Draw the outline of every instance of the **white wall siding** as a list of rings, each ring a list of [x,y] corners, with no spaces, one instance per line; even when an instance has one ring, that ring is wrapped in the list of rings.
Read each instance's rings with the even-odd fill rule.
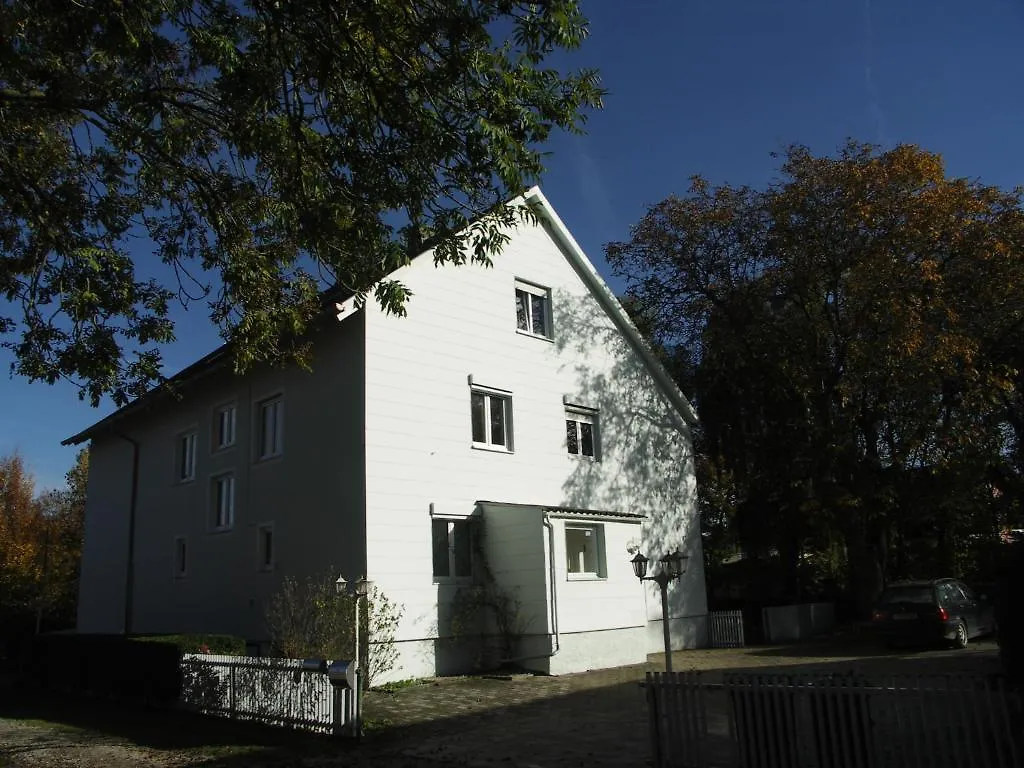
[[[115,436],[109,435],[93,441],[90,450],[89,472],[77,619],[77,631],[93,633],[120,633],[124,627],[124,597],[126,578],[132,462],[132,449],[130,443]],[[172,545],[169,541],[168,552]]]
[[[164,401],[148,414],[125,420],[119,427],[140,442],[133,632],[226,632],[254,640],[268,640],[264,618],[266,605],[286,574],[300,578],[327,572],[328,566],[355,577],[365,570],[363,513],[362,412],[362,316],[333,327],[317,344],[312,374],[297,369],[256,371],[242,378],[223,370],[185,388],[181,401]],[[131,481],[130,462],[119,449],[118,470],[107,472],[106,447],[113,438],[94,439],[96,458],[91,464],[87,524],[91,541],[83,563],[81,630],[96,626],[103,607],[92,595],[102,593],[106,601],[115,602],[123,595],[123,567],[119,586],[112,583],[101,560],[93,556],[99,528],[108,526],[110,499],[118,499],[115,516],[127,520],[127,496]],[[280,393],[284,399],[284,450],[282,456],[257,462],[254,444],[259,401]],[[225,471],[235,475],[235,515],[231,530],[212,531],[213,479]],[[185,429],[196,429],[198,440],[195,480],[182,484],[175,479],[176,436]],[[213,451],[216,408],[229,402],[237,407],[235,447]],[[264,572],[258,561],[258,525],[273,524],[274,569]],[[187,566],[184,578],[173,577],[174,537],[184,536],[187,543]]]
[[[477,266],[435,268],[428,253],[395,275],[414,291],[405,319],[386,315],[370,303],[367,307],[366,406],[367,557],[370,577],[407,608],[400,637],[411,640],[430,638],[436,629],[437,591],[432,579],[429,508],[452,514],[470,514],[477,500],[642,512],[651,520],[636,536],[649,556],[678,546],[691,553],[691,579],[687,581],[687,611],[704,609],[690,439],[681,419],[657,387],[642,362],[542,226],[523,225],[490,269]],[[514,453],[506,454],[471,448],[469,376],[477,384],[512,391]],[[555,340],[548,341],[516,333],[514,279],[520,278],[552,289]],[[566,453],[563,399],[599,410],[601,461],[581,460]],[[612,626],[631,626],[643,620],[639,584],[631,584],[632,601],[617,580],[604,586],[617,615],[604,618]],[[618,575],[628,568],[628,554],[619,541],[607,554]],[[661,616],[657,602],[648,610],[649,618]],[[570,616],[567,620],[586,626],[583,616]]]

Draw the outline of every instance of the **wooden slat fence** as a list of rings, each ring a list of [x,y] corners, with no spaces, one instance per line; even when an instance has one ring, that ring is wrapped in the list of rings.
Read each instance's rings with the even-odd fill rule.
[[[350,691],[332,686],[325,671],[305,671],[300,660],[199,654],[184,654],[181,661],[182,681],[181,703],[187,708],[204,713],[325,733],[342,733],[352,721],[352,695]]]
[[[1010,689],[1000,678],[962,675],[867,678],[862,676],[726,673],[722,682],[709,682],[698,673],[649,673],[645,683],[656,768],[717,768],[727,766],[750,768],[926,768],[952,766],[959,768],[1016,768],[1024,765],[1024,709],[1021,692]]]
[[[709,643],[712,648],[739,648],[744,647],[744,622],[742,610],[732,610],[730,611],[714,611],[708,613]]]

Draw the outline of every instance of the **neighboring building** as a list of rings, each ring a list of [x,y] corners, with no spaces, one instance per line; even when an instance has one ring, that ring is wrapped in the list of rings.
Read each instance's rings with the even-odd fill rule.
[[[704,643],[706,603],[690,432],[692,408],[645,346],[620,306],[538,189],[524,196],[538,207],[540,223],[519,225],[493,266],[435,266],[428,255],[394,274],[414,291],[404,319],[385,314],[370,300],[362,310],[347,301],[340,320],[314,338],[314,371],[264,369],[239,378],[231,373],[221,349],[176,376],[181,398],[150,394],[66,441],[92,441],[78,625],[81,632],[224,632],[266,642],[262,607],[286,575],[324,574],[329,567],[351,579],[364,573],[403,608],[396,679],[464,671],[475,658],[472,650],[447,641],[450,604],[455,591],[487,572],[520,602],[524,634],[513,654],[523,666],[554,674],[638,662],[662,647],[660,596],[652,583],[639,584],[628,562],[638,547],[652,559],[677,548],[690,556],[688,572],[669,589],[673,637],[678,648]]]

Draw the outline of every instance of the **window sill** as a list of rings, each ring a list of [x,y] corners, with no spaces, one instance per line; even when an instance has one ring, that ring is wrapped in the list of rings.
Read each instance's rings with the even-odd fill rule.
[[[174,483],[175,486],[184,486],[192,484],[195,482],[195,476],[187,478],[178,478]]]
[[[600,463],[600,459],[594,456],[589,456],[581,454],[576,454],[567,452],[566,456],[567,455],[570,460],[576,461],[580,461],[592,463]]]
[[[554,343],[553,337],[543,335],[534,333],[517,328],[516,332],[518,335],[539,340],[546,341],[550,343]]]
[[[220,527],[211,528],[208,533],[212,535],[216,535],[228,533],[233,530],[233,524],[232,526]]]
[[[213,447],[215,448],[210,452],[214,455],[225,453],[235,448],[236,443],[232,443],[227,445]]]
[[[271,464],[282,459],[283,457],[283,452],[265,456],[258,456],[252,462],[257,465],[267,464]]]
[[[470,444],[472,449],[497,453],[510,454],[514,451],[506,447],[484,443],[478,443],[474,442]]]
[[[567,581],[598,581],[602,582],[607,581],[607,577],[592,573],[578,573],[580,574],[569,573],[567,576]]]

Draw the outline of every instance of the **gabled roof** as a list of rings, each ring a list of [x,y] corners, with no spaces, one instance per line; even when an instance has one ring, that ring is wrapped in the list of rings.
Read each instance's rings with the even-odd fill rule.
[[[694,425],[698,420],[692,406],[656,357],[621,305],[542,192],[536,185],[521,196],[548,226],[550,232],[590,291],[640,357],[662,392],[687,424]],[[217,370],[230,361],[228,345],[224,344],[172,376],[164,384],[158,386],[82,431],[62,441],[62,445],[80,444],[129,416],[147,410],[163,397],[169,396],[168,384],[176,386],[191,383]],[[335,296],[332,290],[330,299],[344,300],[346,296]]]

